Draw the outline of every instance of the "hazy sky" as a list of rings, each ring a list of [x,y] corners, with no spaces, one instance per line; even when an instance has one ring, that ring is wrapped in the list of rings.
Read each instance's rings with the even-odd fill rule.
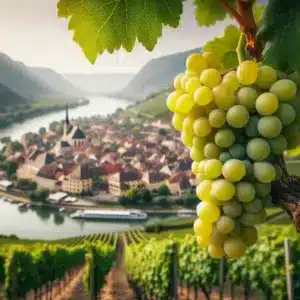
[[[123,50],[115,54],[104,54],[99,57],[95,65],[91,65],[86,59],[82,53],[80,47],[72,41],[72,32],[67,31],[67,20],[63,19],[58,19],[56,13],[56,4],[58,0],[0,0],[0,50],[13,58],[13,59],[23,61],[25,64],[33,66],[43,66],[51,68],[63,73],[76,72],[94,72],[136,72],[149,60],[156,57],[202,46],[205,42],[215,36],[222,34],[224,26],[230,22],[223,22],[213,27],[205,28],[198,27],[194,19],[193,10],[193,0],[188,0],[185,5],[184,11],[179,28],[175,29],[168,28],[164,29],[163,36],[159,41],[153,52],[148,52],[138,44],[132,53],[127,53]]]

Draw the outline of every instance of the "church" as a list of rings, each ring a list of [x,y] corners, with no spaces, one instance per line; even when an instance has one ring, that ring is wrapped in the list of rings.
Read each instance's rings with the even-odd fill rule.
[[[71,149],[83,149],[88,146],[88,143],[85,135],[83,131],[76,125],[71,123],[69,119],[69,115],[68,104],[66,107],[66,116],[64,124],[63,133],[63,135],[61,139],[56,145],[54,151],[56,155],[60,155]]]

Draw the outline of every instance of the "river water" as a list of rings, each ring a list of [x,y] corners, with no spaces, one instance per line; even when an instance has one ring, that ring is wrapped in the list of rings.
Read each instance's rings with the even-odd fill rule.
[[[116,231],[123,231],[141,225],[136,223],[122,223],[83,221],[71,219],[67,214],[57,212],[45,209],[32,209],[22,210],[15,204],[11,204],[0,200],[0,234],[15,234],[22,238],[47,239],[56,239],[82,235],[86,234]],[[129,103],[121,100],[103,97],[91,98],[88,105],[75,108],[69,111],[70,118],[86,117],[99,114],[104,116],[114,112],[118,108],[125,108]],[[60,111],[28,120],[18,124],[15,124],[7,128],[0,130],[0,137],[6,136],[10,136],[14,139],[20,139],[23,134],[30,131],[37,132],[39,128],[43,126],[47,128],[52,121],[59,121],[65,118],[65,111]]]

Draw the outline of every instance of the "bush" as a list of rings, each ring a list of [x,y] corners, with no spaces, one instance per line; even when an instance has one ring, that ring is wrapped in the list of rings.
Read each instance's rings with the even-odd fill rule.
[[[167,185],[163,185],[159,187],[157,193],[158,191],[158,195],[161,196],[167,196],[171,194],[169,189]]]

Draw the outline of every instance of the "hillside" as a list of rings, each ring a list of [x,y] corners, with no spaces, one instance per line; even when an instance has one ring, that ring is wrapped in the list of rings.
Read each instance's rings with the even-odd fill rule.
[[[188,55],[201,50],[200,48],[196,48],[188,51],[165,56],[154,59],[150,61],[140,70],[126,87],[122,90],[117,93],[120,96],[130,99],[135,100],[139,100],[144,98],[150,94],[157,92],[171,85],[174,77],[179,73],[183,72],[185,67],[185,61]]]
[[[14,61],[10,57],[3,53],[0,53],[0,82],[16,93],[25,97],[29,99],[38,99],[42,97],[49,97],[57,94],[46,82],[42,81],[34,75],[34,74],[26,65],[21,62]]]
[[[106,73],[100,74],[88,74],[72,73],[64,74],[65,78],[69,81],[75,86],[82,90],[86,91],[90,94],[96,95],[113,93],[122,89],[128,84],[133,77],[133,74],[120,73],[104,74]]]
[[[38,67],[30,67],[30,69],[34,74],[37,77],[42,81],[45,81],[51,88],[59,93],[66,94],[64,95],[82,96],[86,95],[86,91],[80,89],[67,80],[64,76],[58,73],[53,70],[48,68]]]

